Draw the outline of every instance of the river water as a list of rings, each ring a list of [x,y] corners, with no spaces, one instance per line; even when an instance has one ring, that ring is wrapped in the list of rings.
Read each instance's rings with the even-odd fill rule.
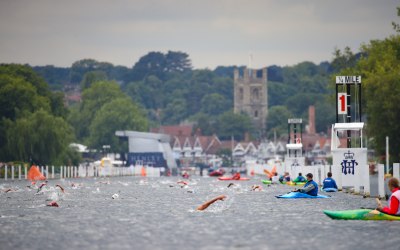
[[[234,186],[227,188],[229,182],[223,181],[208,177],[196,177],[188,180],[188,185],[183,187],[177,183],[180,179],[176,177],[146,178],[135,177],[114,177],[110,178],[97,178],[58,180],[50,180],[38,194],[35,188],[28,188],[29,181],[0,182],[0,249],[167,249],[297,249],[301,248],[324,249],[399,249],[400,239],[398,235],[400,221],[347,221],[333,220],[322,214],[324,209],[336,210],[353,209],[376,206],[374,199],[345,193],[330,193],[331,199],[278,199],[274,196],[288,192],[293,188],[285,185],[268,185],[261,184],[261,179],[256,177],[248,181],[236,181]],[[228,195],[226,200],[216,202],[204,211],[195,211],[198,205],[221,194]],[[263,185],[261,191],[250,191],[253,184]],[[45,206],[52,200],[56,201],[59,207]],[[65,188],[65,194],[56,187],[56,183]]]

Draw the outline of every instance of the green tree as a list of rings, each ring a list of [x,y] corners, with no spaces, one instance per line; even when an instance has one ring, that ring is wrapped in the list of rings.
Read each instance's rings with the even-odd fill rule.
[[[167,105],[165,109],[163,109],[161,117],[161,121],[165,124],[178,124],[184,120],[187,116],[187,107],[186,100],[184,99],[176,99]]]
[[[301,92],[290,97],[286,100],[285,105],[290,110],[293,115],[300,117],[307,116],[307,112],[310,105],[315,105],[318,101],[325,100],[325,95],[319,94],[313,94]]]
[[[33,161],[38,164],[49,164],[54,163],[57,159],[59,154],[69,149],[68,146],[73,140],[73,129],[60,117],[54,117],[44,110],[40,110],[38,111],[18,119],[14,122],[10,120],[5,120],[6,130],[7,160],[21,160],[26,162]]]
[[[354,71],[356,74],[361,72],[362,78],[362,83],[365,90],[365,97],[367,105],[366,109],[367,115],[367,127],[368,135],[374,138],[377,153],[383,155],[385,151],[385,137],[389,135],[390,141],[390,149],[391,161],[398,162],[400,158],[400,105],[398,105],[400,94],[400,77],[398,73],[400,70],[400,35],[395,35],[381,41],[375,40],[361,47],[361,51],[369,56],[360,58]]]
[[[22,78],[17,77],[3,74],[0,74],[0,104],[2,108],[0,110],[0,116],[3,118],[7,118],[12,120],[16,119],[18,114],[24,111],[33,112],[39,109],[44,109],[50,112],[50,102],[48,98],[44,96],[39,95],[36,88],[29,82]]]
[[[226,98],[219,94],[215,93],[212,94],[208,94],[203,97],[201,101],[201,109],[203,113],[208,114],[213,116],[218,115],[225,112],[231,108],[233,104],[229,102]]]
[[[121,90],[118,84],[114,82],[108,81],[95,82],[90,88],[83,91],[82,96],[82,101],[77,111],[72,112],[68,119],[75,129],[76,133],[76,137],[81,141],[84,141],[88,137],[90,133],[89,128],[97,112],[101,109],[103,105],[112,101],[112,100],[125,97],[125,94]]]
[[[148,127],[147,120],[142,112],[137,105],[136,105],[127,97],[123,98],[117,98],[103,105],[97,113],[90,125],[90,135],[88,139],[88,144],[91,148],[102,149],[102,145],[110,145],[113,152],[127,151],[122,147],[118,137],[115,135],[115,131],[122,130],[147,131]]]
[[[267,125],[267,136],[272,139],[275,134],[279,137],[287,136],[287,132],[288,120],[290,118],[297,118],[288,110],[286,106],[275,106],[270,108],[268,112]]]
[[[90,71],[84,74],[83,78],[81,82],[81,89],[84,90],[88,88],[94,83],[100,81],[107,81],[108,79],[107,74],[103,71],[95,70],[97,71]]]
[[[59,92],[54,93],[50,92],[48,84],[40,77],[28,66],[13,64],[2,64],[0,67],[0,125],[0,159],[10,159],[10,155],[15,157],[12,152],[10,153],[8,149],[10,146],[7,142],[13,142],[7,139],[7,135],[13,127],[8,125],[11,123],[15,123],[18,119],[25,118],[38,111],[41,110],[48,113],[49,115],[63,118],[67,115],[67,110],[64,106],[64,95]],[[21,147],[26,147],[26,145],[18,144]],[[23,160],[21,159],[15,158],[12,160]],[[21,134],[25,133],[21,130]]]
[[[113,70],[113,66],[111,63],[103,62],[99,62],[93,59],[83,59],[73,63],[70,70],[70,82],[74,84],[77,84],[81,83],[84,76],[87,72],[94,71],[102,71],[107,73],[107,74]]]
[[[160,79],[164,79],[166,66],[166,61],[165,56],[163,53],[159,52],[151,52],[146,55],[140,58],[138,62],[133,66],[132,71],[131,80],[134,81],[138,81],[143,80],[146,76],[151,75],[157,76]]]
[[[219,116],[216,126],[217,128],[217,134],[220,139],[227,140],[231,139],[232,136],[234,136],[235,140],[243,140],[246,132],[250,134],[250,135],[254,132],[254,128],[249,117],[245,114],[235,114],[231,111],[229,111]]]
[[[191,70],[192,66],[191,65],[191,59],[190,61],[189,56],[187,53],[181,52],[167,51],[169,52],[165,55],[166,61],[166,67],[165,71],[168,72],[182,72],[186,71]]]
[[[195,122],[194,128],[193,126],[193,131],[197,131],[200,130],[202,135],[206,135],[209,136],[217,133],[215,126],[216,122],[216,121],[218,117],[211,117],[208,115],[200,112],[190,118]]]

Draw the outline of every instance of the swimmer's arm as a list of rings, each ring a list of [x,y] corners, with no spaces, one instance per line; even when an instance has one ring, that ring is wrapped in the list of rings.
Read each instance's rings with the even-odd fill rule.
[[[206,202],[198,207],[197,210],[201,210],[200,211],[204,210],[213,203],[217,201],[218,200],[223,200],[227,197],[225,195],[221,195],[217,197],[216,197],[213,199]]]

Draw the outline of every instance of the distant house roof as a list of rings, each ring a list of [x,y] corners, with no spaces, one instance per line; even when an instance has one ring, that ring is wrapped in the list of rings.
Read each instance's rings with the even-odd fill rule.
[[[157,128],[153,128],[152,127],[151,132],[156,133],[161,133],[170,135],[172,137],[176,136],[183,137],[190,137],[192,134],[192,125],[178,125],[176,126],[161,126]]]
[[[181,150],[185,151],[186,150],[197,150],[201,148],[202,152],[208,154],[215,154],[221,147],[221,142],[218,138],[218,137],[214,135],[214,136],[175,136],[173,141],[171,143],[173,146],[174,150],[178,150],[177,151]]]
[[[77,94],[70,95],[66,95],[65,98],[65,99],[68,103],[75,102],[81,102],[81,96],[78,92]]]

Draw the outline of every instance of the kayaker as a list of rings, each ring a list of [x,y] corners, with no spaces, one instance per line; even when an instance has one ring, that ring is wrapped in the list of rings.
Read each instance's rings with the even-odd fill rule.
[[[332,173],[330,172],[327,173],[327,179],[326,177],[323,181],[323,189],[328,188],[333,188],[338,189],[338,188],[335,181],[332,177]]]
[[[290,181],[291,180],[290,176],[288,172],[284,172],[283,176],[280,177],[279,180],[281,183],[285,183]]]
[[[298,192],[305,193],[312,196],[317,196],[318,194],[318,184],[314,181],[313,180],[313,174],[309,173],[306,176],[307,180],[306,184],[300,189],[295,189],[294,192]]]
[[[301,172],[300,172],[297,177],[292,181],[296,183],[299,182],[306,182],[307,181],[305,177],[304,179],[304,175],[303,177]]]
[[[218,196],[214,198],[213,199],[206,202],[198,207],[197,210],[201,210],[200,211],[204,210],[213,203],[219,200],[223,201],[226,197],[225,195],[221,195],[219,196]]]
[[[377,210],[387,214],[394,215],[400,215],[400,205],[399,207],[400,199],[400,195],[399,180],[396,178],[391,178],[388,182],[388,186],[392,193],[388,201],[388,206],[386,207],[382,207],[382,205],[378,203],[378,207],[375,209]]]
[[[274,175],[271,180],[272,182],[270,183],[277,184],[279,183],[279,178],[278,173],[275,172]]]
[[[241,177],[239,172],[237,172],[232,176],[232,180],[240,180]]]

